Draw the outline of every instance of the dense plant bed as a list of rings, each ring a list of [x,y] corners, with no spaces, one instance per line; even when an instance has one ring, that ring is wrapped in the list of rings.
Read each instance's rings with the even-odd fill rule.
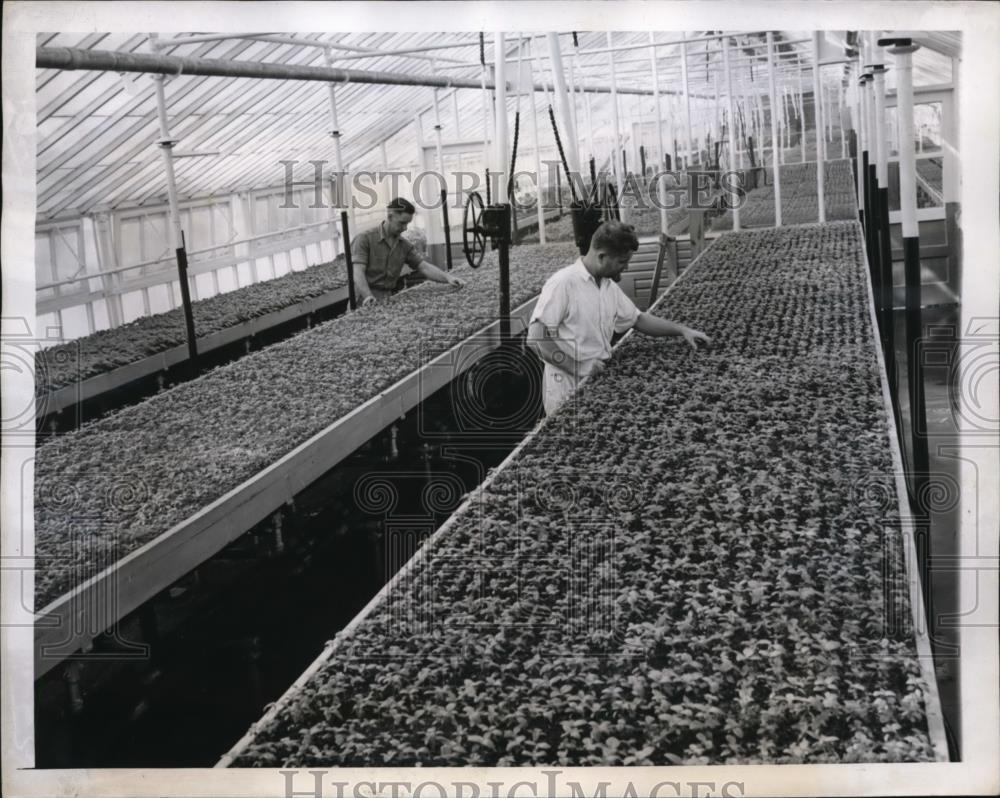
[[[139,318],[131,322],[40,351],[36,355],[36,392],[41,395],[186,343],[186,326],[182,307],[167,312]],[[270,280],[257,283],[192,303],[196,335],[202,337],[331,291],[347,284],[343,255],[338,255],[334,261],[317,265]]]
[[[36,606],[41,607],[218,498],[371,397],[497,317],[499,288],[496,253],[488,253],[479,270],[460,269],[469,284],[461,292],[439,284],[426,284],[400,294],[389,303],[342,316],[54,440],[38,449],[35,464]],[[547,276],[578,256],[572,245],[517,247],[511,254],[511,301],[514,308],[536,295]]]
[[[781,165],[782,224],[815,223],[818,218],[818,202],[816,186],[816,163],[796,164]],[[825,163],[824,190],[826,217],[828,221],[849,220],[856,217],[855,185],[849,160],[836,160]],[[741,227],[770,227],[775,225],[773,173],[768,171],[768,185],[762,185],[748,193],[745,204],[740,210]],[[712,230],[732,230],[732,215],[730,211],[712,220]]]
[[[590,765],[926,761],[933,758],[924,711],[925,692],[912,635],[890,452],[856,222],[724,235],[707,250],[654,312],[699,327],[715,338],[714,350],[694,353],[683,342],[634,336],[619,348],[610,366],[546,423],[401,576],[369,615],[340,637],[328,660],[264,721],[235,759],[235,766]],[[895,631],[883,629],[888,605]]]

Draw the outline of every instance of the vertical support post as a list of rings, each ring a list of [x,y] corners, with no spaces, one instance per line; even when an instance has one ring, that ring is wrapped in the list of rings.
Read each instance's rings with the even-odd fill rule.
[[[798,111],[800,127],[801,163],[806,163],[806,141],[807,137],[806,120],[804,111],[803,78],[801,63],[801,57],[797,56],[796,60],[798,76]]]
[[[823,224],[826,220],[825,197],[825,150],[822,132],[822,115],[820,55],[819,31],[814,31],[812,35],[814,60],[813,77],[813,93],[815,117],[817,156],[817,187],[818,221]]]
[[[461,140],[461,117],[459,112],[458,97],[458,89],[453,89],[451,94],[453,109],[452,109],[455,122],[455,140]]]
[[[838,94],[837,95],[838,118],[841,143],[841,160],[847,157],[845,130],[844,127],[844,113],[845,109],[844,96],[844,89],[843,80],[838,80],[837,85]]]
[[[776,111],[776,98],[774,52],[774,43],[772,31],[767,31],[766,36],[768,68],[768,82],[772,155],[775,214],[775,227],[782,227],[782,213],[780,169],[778,155],[779,146],[778,141],[778,121]],[[822,171],[821,163],[818,170]],[[825,221],[821,216],[820,221]]]
[[[864,219],[863,223],[866,239],[866,248],[871,266],[874,266],[871,242],[873,215],[870,175],[870,167],[874,159],[874,143],[871,136],[871,111],[868,99],[867,83],[872,79],[870,74],[864,72],[859,79],[859,89],[864,137],[864,147],[862,155],[862,173],[860,177],[863,186],[864,208]]]
[[[491,175],[496,173],[498,181],[498,201],[503,202],[503,192],[507,182],[509,144],[508,139],[507,110],[507,90],[506,67],[505,36],[504,32],[496,32],[494,38],[495,102],[496,141],[495,156],[495,170],[491,170]]]
[[[742,154],[737,141],[732,84],[732,73],[729,52],[729,44],[728,37],[723,37],[722,42],[723,66],[725,74],[725,81],[729,122],[729,135],[731,159],[734,155],[738,171],[742,174],[743,165]],[[737,203],[732,209],[734,231],[740,231],[740,209]]]
[[[168,124],[164,86],[165,76],[157,74],[154,78],[159,125],[161,138],[157,142],[163,162],[166,178],[170,219],[171,242],[174,249],[177,262],[179,282],[185,319],[189,357],[192,362],[198,358],[197,344],[187,269],[187,259],[183,234],[180,222],[179,207],[172,152],[172,147],[176,142],[171,138]]]
[[[924,497],[929,463],[927,441],[923,433],[926,428],[922,350],[921,280],[919,250],[919,229],[917,220],[912,71],[912,55],[919,47],[907,39],[883,40],[893,45],[889,51],[896,57],[897,81],[897,113],[899,124],[900,201],[904,258],[905,284],[907,372],[909,387],[914,480],[914,496]],[[922,502],[917,502],[917,513],[924,513]]]
[[[588,142],[590,149],[590,158],[596,158],[596,151],[595,147],[593,122],[591,100],[591,94],[584,92],[586,117],[588,129]]]
[[[685,151],[684,170],[690,169],[692,141],[691,116],[687,54],[687,46],[685,41],[686,33],[683,33],[680,45],[681,64],[682,70],[683,98],[685,111],[684,115],[685,125]]]
[[[446,267],[449,272],[453,267],[453,261],[451,243],[451,239],[448,209],[448,192],[445,187],[440,191],[442,206],[442,219],[444,235],[446,258]]]
[[[533,87],[530,92],[532,134],[533,138],[536,188],[536,211],[540,244],[547,244],[545,225],[545,208],[544,195],[541,180],[540,145],[536,103],[537,101]],[[532,50],[532,40],[528,39],[528,61],[532,86],[534,86],[534,60]],[[589,101],[588,103],[588,123],[589,121]]]
[[[571,110],[559,43],[558,34],[549,32],[547,36],[550,56],[550,62],[553,78],[553,87],[556,103],[559,108],[566,134],[562,141],[563,151],[572,175],[581,175],[578,149],[579,145],[574,118]]]
[[[655,46],[650,48],[650,56],[652,73],[658,149],[657,150],[657,163],[663,163],[666,152],[664,148],[663,125],[661,104],[659,88],[658,66]],[[649,31],[649,40],[652,45],[655,45],[655,32]]]
[[[347,270],[349,297],[349,308],[354,311],[357,306],[355,281],[353,267],[353,261],[351,247],[349,217],[347,211],[341,211],[342,239],[344,243],[345,265]]]
[[[886,138],[885,111],[885,66],[881,63],[877,63],[873,66],[875,77],[874,83],[875,101],[874,134],[876,139],[877,153],[876,175],[879,215],[878,221],[882,294],[882,314],[883,338],[887,348],[892,346],[893,332],[892,328],[893,282],[891,242],[889,224],[888,175],[888,144]]]
[[[620,172],[619,161],[619,153],[621,145],[620,126],[614,52],[609,52],[610,83],[611,91],[612,129],[613,142],[611,158],[611,163],[617,190],[620,194],[623,186],[623,177]],[[612,34],[609,30],[606,35],[607,46],[610,51],[613,45]]]
[[[117,269],[118,264],[116,251],[111,230],[110,213],[102,209],[93,215],[95,229],[100,270],[106,272]],[[110,326],[114,328],[122,325],[124,320],[121,294],[114,292],[120,277],[119,273],[105,274],[102,278]]]
[[[355,221],[355,214],[350,189],[350,181],[346,179],[346,174],[344,165],[336,97],[335,83],[327,83],[329,99],[331,126],[331,136],[334,142],[334,153],[337,178],[338,197],[342,202],[340,207],[348,209],[352,227]],[[333,66],[333,59],[330,48],[324,48],[325,58],[328,66]]]

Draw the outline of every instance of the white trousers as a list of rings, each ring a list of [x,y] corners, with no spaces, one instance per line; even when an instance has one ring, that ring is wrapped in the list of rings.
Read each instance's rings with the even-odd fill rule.
[[[562,402],[566,400],[577,388],[579,381],[569,374],[547,363],[544,366],[544,376],[543,405],[547,415],[552,415]]]

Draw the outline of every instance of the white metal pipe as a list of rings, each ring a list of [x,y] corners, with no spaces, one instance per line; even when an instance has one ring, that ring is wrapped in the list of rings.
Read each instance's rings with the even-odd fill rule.
[[[845,129],[844,128],[844,116],[845,108],[843,79],[837,82],[838,90],[838,95],[837,99],[838,109],[838,118],[841,143],[841,159],[847,158]]]
[[[165,171],[170,219],[171,239],[172,248],[177,249],[182,246],[183,238],[180,221],[177,191],[172,152],[172,148],[175,142],[171,137],[166,111],[166,104],[164,86],[165,77],[160,75],[154,77],[154,81],[157,103],[158,118],[161,138],[158,144]]]
[[[911,44],[906,46],[894,46],[889,51],[895,56],[897,93],[897,115],[899,122],[900,207],[902,219],[902,237],[907,238],[916,238],[919,234],[917,219],[914,137],[914,118],[912,72],[912,53],[919,49],[918,45]]]
[[[547,244],[544,217],[544,205],[541,178],[540,145],[536,101],[533,93],[530,102],[531,108],[531,115],[532,133],[534,145],[534,155],[536,190],[536,210],[540,244]],[[534,82],[534,69],[533,60],[529,60],[529,69]],[[532,43],[529,38],[528,45],[529,56],[531,53]]]
[[[685,169],[687,168],[691,159],[692,133],[691,128],[691,113],[690,104],[689,81],[687,62],[687,46],[686,42],[682,40],[681,45],[683,93],[685,112],[684,116],[685,120],[685,145],[686,149],[685,162]]]
[[[335,166],[337,171],[338,191],[339,197],[342,201],[341,208],[346,206],[349,216],[351,228],[356,232],[355,225],[355,214],[353,204],[351,200],[350,181],[347,177],[343,160],[341,137],[336,97],[336,89],[333,83],[327,83],[331,123],[332,127],[331,133],[334,143]],[[329,51],[325,51],[325,58],[328,64],[332,61],[332,57]]]
[[[729,45],[728,38],[724,38],[722,42],[729,124],[730,157],[731,161],[735,158],[738,171],[743,169],[742,155],[737,144],[737,132],[732,87],[732,72],[729,60]],[[740,210],[737,204],[732,210],[733,218],[733,231],[740,231]]]
[[[778,121],[776,111],[776,93],[774,68],[774,50],[773,33],[769,31],[766,35],[767,39],[768,67],[768,79],[772,157],[773,178],[775,213],[775,227],[782,227],[781,185],[778,152],[779,145],[778,138]]]
[[[554,80],[554,91],[556,102],[563,120],[565,134],[562,138],[563,150],[572,173],[580,174],[580,167],[578,150],[579,146],[574,120],[571,111],[557,33],[548,33],[548,39],[549,51],[551,58],[550,64]]]
[[[819,31],[813,31],[813,41],[814,64],[813,71],[813,95],[816,118],[817,166],[817,187],[818,221],[823,224],[826,220],[825,197],[825,150],[823,146],[822,125],[822,114]]]
[[[618,190],[620,193],[623,187],[620,166],[620,147],[621,147],[619,114],[617,92],[617,83],[613,53],[609,57],[611,96],[611,102],[613,137],[613,150],[611,156],[612,169]],[[609,30],[606,35],[609,48],[612,42],[612,34]]]
[[[496,148],[495,152],[498,196],[494,198],[496,202],[506,202],[505,191],[509,149],[507,115],[507,96],[505,33],[497,31],[494,38],[494,61],[496,90],[495,95]]]
[[[658,165],[654,172],[657,173],[665,162],[664,156],[665,154],[663,132],[663,125],[657,60],[653,54],[650,59],[651,63],[657,132],[658,152]],[[651,30],[649,33],[650,44],[655,44],[655,34]],[[663,212],[663,219],[667,218],[665,209]],[[663,233],[668,232],[664,227]]]
[[[879,188],[888,188],[888,146],[886,138],[885,103],[885,67],[881,64],[876,64],[874,70],[874,109],[875,113],[873,130],[876,144],[876,175]]]
[[[594,130],[592,113],[591,98],[589,94],[585,94],[585,107],[588,131],[588,141],[590,156],[591,157],[596,159],[596,154],[594,136]]]

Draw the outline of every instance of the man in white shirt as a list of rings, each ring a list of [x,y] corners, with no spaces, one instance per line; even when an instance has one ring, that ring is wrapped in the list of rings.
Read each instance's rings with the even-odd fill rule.
[[[611,221],[602,224],[592,236],[590,248],[579,260],[555,273],[544,285],[529,323],[528,340],[544,362],[544,408],[550,415],[576,388],[583,378],[601,371],[610,357],[612,336],[632,328],[651,336],[682,336],[696,350],[700,341],[709,345],[710,339],[701,332],[638,310],[617,284],[639,244],[632,225]]]

